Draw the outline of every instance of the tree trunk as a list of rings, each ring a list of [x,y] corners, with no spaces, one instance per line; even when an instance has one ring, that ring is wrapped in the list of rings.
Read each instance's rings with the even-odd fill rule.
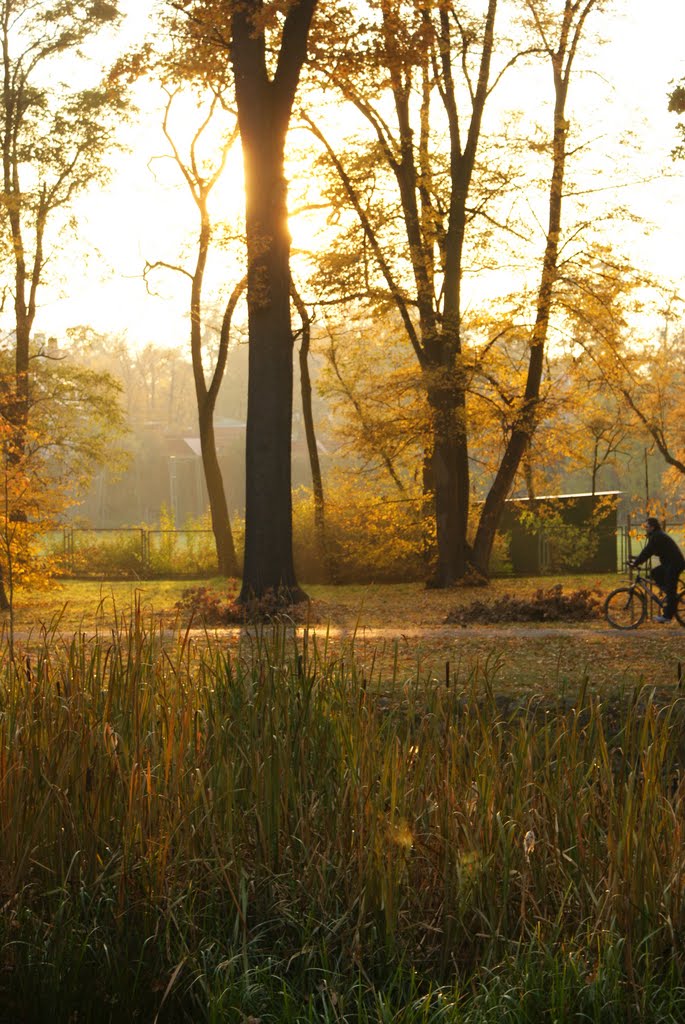
[[[31,324],[31,320],[27,315],[17,316],[15,364],[15,376],[16,380],[15,405],[10,421],[13,427],[12,445],[14,449],[14,453],[18,458],[23,454],[29,409],[29,359]]]
[[[431,461],[431,478],[435,507],[437,565],[428,585],[439,587],[449,587],[465,576],[469,560],[467,537],[469,494],[469,472],[467,452],[464,435],[465,425],[465,403],[463,390],[446,395],[444,390],[428,388],[428,397],[432,413],[433,437],[433,449]]]
[[[335,573],[326,536],[325,505],[323,483],[317,443],[312,404],[312,388],[308,360],[311,337],[311,321],[306,307],[294,285],[291,285],[293,299],[302,323],[302,336],[299,353],[300,387],[303,417],[312,481],[315,527],[320,555],[324,563],[327,580],[332,581]]]
[[[535,500],[536,496],[536,492],[534,472],[532,462],[530,456],[530,446],[523,457],[523,471],[526,487],[527,496],[531,502]]]
[[[284,21],[276,70],[273,80],[269,77],[264,26],[258,21],[262,5],[256,0],[247,0],[232,11],[232,53],[238,114],[245,170],[249,355],[246,448],[246,525],[243,579],[239,600],[244,603],[272,592],[287,601],[307,599],[296,582],[292,549],[291,446],[293,369],[293,338],[290,317],[290,239],[287,221],[287,185],[284,172],[285,142],[292,104],[306,54],[307,37],[316,0],[300,0],[290,7]]]
[[[203,467],[209,502],[212,527],[215,542],[219,575],[228,577],[238,575],[238,567],[222,476],[216,449],[213,420],[213,406],[209,413],[200,411],[199,422],[200,443]]]
[[[224,316],[216,365],[208,388],[205,380],[202,356],[202,291],[211,231],[207,210],[206,195],[200,191],[196,198],[200,216],[200,230],[197,263],[192,279],[191,294],[191,352],[198,418],[202,462],[208,497],[217,558],[218,574],[228,577],[238,575],[238,566],[221,471],[217,455],[213,420],[216,401],[224,372],[228,348],[231,317],[244,283],[236,285],[229,299]]]
[[[584,20],[594,4],[594,0],[587,0],[574,28],[572,22],[578,6],[566,0],[558,49],[550,54],[554,78],[555,98],[552,152],[552,171],[549,196],[549,216],[545,250],[537,301],[536,319],[533,329],[526,386],[520,410],[514,422],[507,447],[483,506],[474,545],[474,563],[481,572],[487,574],[495,536],[504,507],[520,464],[536,428],[545,350],[550,320],[553,290],[558,276],[558,258],[561,224],[561,215],[567,139],[569,126],[565,113],[571,67]]]
[[[248,265],[248,321],[249,337],[246,451],[246,524],[243,581],[240,600],[246,601],[272,591],[294,600],[306,598],[296,583],[292,550],[291,448],[293,369],[293,339],[290,320],[289,238],[287,228],[286,185],[283,170],[283,140],[274,140],[264,128],[255,133],[268,136],[259,140],[257,161],[246,158],[248,247],[252,250]]]

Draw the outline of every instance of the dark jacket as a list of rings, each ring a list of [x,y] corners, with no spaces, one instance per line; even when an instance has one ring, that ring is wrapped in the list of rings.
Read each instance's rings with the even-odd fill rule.
[[[639,565],[652,556],[657,556],[660,560],[660,564],[680,572],[685,568],[685,559],[676,542],[662,530],[658,529],[653,531],[647,543],[641,552],[634,560],[634,565]]]

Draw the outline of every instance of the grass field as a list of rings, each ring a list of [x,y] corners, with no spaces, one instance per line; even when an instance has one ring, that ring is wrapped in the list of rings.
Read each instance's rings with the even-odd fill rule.
[[[0,642],[0,1022],[150,1021],[219,1024],[547,1024],[571,1022],[681,1024],[685,1017],[685,716],[676,673],[684,636],[677,627],[647,626],[633,634],[610,633],[601,620],[575,625],[444,627],[447,611],[483,592],[430,593],[418,587],[312,589],[314,626],[202,631],[174,619],[179,585],[124,587],[68,584],[59,591],[19,598],[14,651]],[[527,593],[540,583],[515,584]]]
[[[312,585],[306,587],[313,605],[313,620],[347,628],[391,628],[400,633],[409,628],[431,628],[441,626],[448,612],[458,606],[484,599],[495,600],[504,593],[527,594],[560,584],[565,591],[592,589],[606,594],[624,579],[616,575],[494,579],[488,587],[457,587],[446,590],[431,590],[419,583],[333,586]],[[17,591],[15,606],[17,628],[33,629],[59,616],[62,629],[93,628],[96,622],[110,619],[116,608],[127,608],[136,600],[144,610],[173,621],[174,607],[184,590],[195,585],[186,581],[166,581],[108,582],[66,580],[54,581],[43,590]],[[237,583],[216,579],[196,584],[221,592],[236,593]]]
[[[505,594],[527,595],[560,583],[566,593],[589,588],[605,595],[622,580],[619,576],[497,579],[487,588],[457,588],[447,591],[429,590],[419,584],[332,587],[314,586],[307,589],[312,600],[310,629],[327,638],[328,650],[342,657],[353,642],[356,661],[366,670],[369,684],[386,686],[393,676],[403,682],[416,677],[443,682],[447,663],[453,683],[465,685],[472,673],[487,670],[497,689],[525,696],[536,690],[546,694],[577,689],[587,677],[596,692],[620,689],[642,682],[669,691],[678,686],[681,661],[685,660],[685,633],[677,627],[646,623],[636,632],[624,633],[608,628],[603,619],[582,623],[472,625],[467,628],[443,625],[448,612],[477,600],[495,600]],[[125,615],[136,602],[149,628],[162,621],[171,629],[185,627],[173,608],[189,584],[185,582],[106,583],[66,581],[46,591],[17,595],[16,628],[20,636],[35,641],[43,630],[57,628],[61,633],[110,627],[117,615]],[[219,592],[226,591],[225,581],[215,580],[208,584]],[[238,643],[234,632],[225,643]]]

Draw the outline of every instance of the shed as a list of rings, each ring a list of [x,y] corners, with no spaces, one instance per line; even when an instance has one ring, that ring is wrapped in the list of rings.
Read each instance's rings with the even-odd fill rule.
[[[509,537],[509,557],[514,573],[524,575],[536,575],[551,572],[587,572],[608,573],[617,571],[617,514],[621,491],[605,491],[592,493],[549,495],[534,498],[515,498],[507,500],[499,531]]]

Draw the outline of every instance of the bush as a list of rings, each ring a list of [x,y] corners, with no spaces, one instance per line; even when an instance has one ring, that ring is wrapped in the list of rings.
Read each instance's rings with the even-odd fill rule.
[[[42,551],[56,563],[61,575],[92,576],[114,579],[144,578],[170,576],[208,576],[217,574],[216,548],[208,514],[196,520],[189,520],[184,529],[175,529],[173,517],[162,509],[159,528],[151,528],[146,525],[116,529],[89,529],[85,527],[74,527],[42,535]]]
[[[421,515],[421,498],[406,498],[375,494],[360,488],[359,478],[335,481],[326,491],[326,551],[320,550],[315,525],[313,493],[303,487],[296,492],[293,503],[293,550],[298,577],[307,582],[365,583],[370,582],[404,582],[424,579],[428,572],[427,564],[431,541],[433,524]]]
[[[76,531],[72,534],[73,542],[69,568],[73,574],[86,576],[104,576],[108,578],[141,578],[145,572],[142,530],[133,528],[107,531]]]
[[[184,576],[213,574],[217,572],[216,546],[208,512],[198,519],[189,520],[183,530],[176,530],[173,516],[166,509],[162,507],[159,530],[151,529],[147,532],[148,540],[148,565],[150,574],[154,576],[173,575]]]
[[[293,549],[298,578],[305,582],[364,583],[393,583],[422,581],[429,577],[435,555],[435,522],[431,511],[420,494],[402,498],[395,494],[381,494],[360,487],[359,477],[336,480],[326,491],[326,551],[320,550],[315,525],[313,492],[301,487],[295,494],[293,504]],[[510,536],[505,533],[496,533],[489,571],[496,575],[509,575],[512,571],[509,550]]]

